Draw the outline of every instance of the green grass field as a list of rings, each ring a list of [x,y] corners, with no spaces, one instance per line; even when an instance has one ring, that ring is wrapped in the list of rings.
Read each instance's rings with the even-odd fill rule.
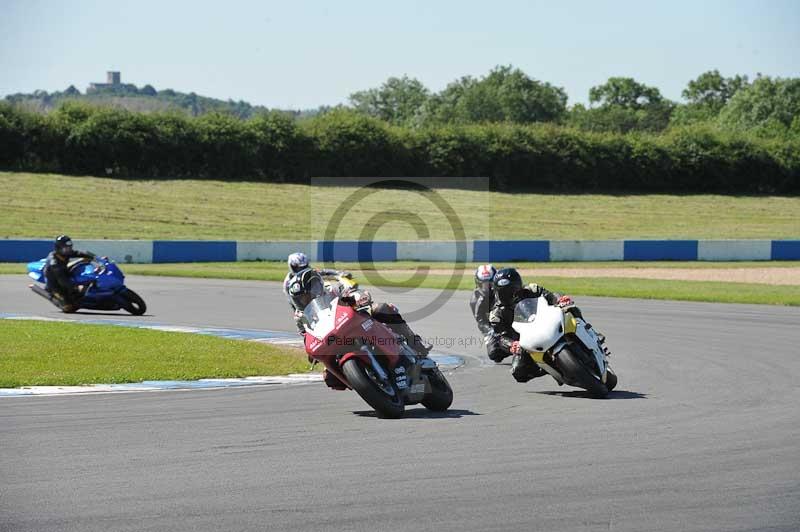
[[[766,304],[800,306],[800,285],[773,285],[731,282],[660,280],[636,278],[636,269],[659,267],[672,269],[681,268],[724,269],[748,267],[770,268],[779,267],[800,267],[796,262],[733,262],[711,263],[685,262],[658,263],[644,262],[602,262],[598,263],[515,263],[518,268],[552,269],[555,274],[537,276],[535,281],[553,290],[574,295],[716,302]],[[286,267],[283,262],[238,262],[233,263],[147,264],[132,264],[123,266],[124,271],[129,274],[202,278],[241,279],[245,280],[280,281],[285,277]],[[361,270],[357,263],[341,263],[325,265],[351,271],[362,285],[435,288],[448,287],[450,275],[430,273],[420,282],[413,280],[411,273],[396,270],[411,270],[424,265],[414,262],[393,263],[375,263],[375,269],[379,270],[384,281],[375,282],[374,270]],[[456,289],[467,290],[473,287],[472,273],[476,264],[470,263],[457,268]],[[599,277],[595,271],[613,267],[631,269],[630,278]],[[21,264],[0,263],[0,274],[25,274],[25,267]],[[587,269],[587,277],[558,277],[557,268]],[[453,266],[442,263],[432,266],[444,269]]]
[[[351,188],[204,180],[127,180],[45,174],[0,172],[0,185],[6,193],[0,203],[0,237],[50,237],[65,232],[78,239],[187,239],[294,240],[322,238],[331,214],[355,190]],[[501,239],[744,238],[800,238],[800,197],[769,197],[702,195],[573,195],[509,194],[441,189],[438,193],[456,213],[468,239],[494,238]],[[557,273],[539,281],[572,294],[797,305],[799,288],[726,283],[604,278],[560,278]],[[366,200],[354,203],[335,238],[364,238],[365,231],[377,239],[454,239],[450,221],[426,199],[411,191],[383,190]],[[281,262],[224,263],[125,265],[123,270],[129,274],[281,281],[286,267]],[[715,263],[637,263],[605,262],[601,263],[550,263],[516,264],[520,267],[561,268],[713,268],[798,266],[794,263],[755,262]],[[387,273],[379,284],[411,285],[410,274],[390,270],[416,269],[420,262],[377,263],[376,268]],[[457,287],[469,288],[474,264],[466,264]],[[335,267],[351,270],[368,281],[375,276],[361,270],[358,264],[339,264]],[[448,277],[430,274],[421,286],[441,287]],[[24,265],[0,264],[0,273],[24,273]],[[387,216],[404,220],[380,225]],[[430,264],[430,268],[450,268],[447,264]],[[415,231],[424,225],[423,238]],[[97,217],[98,224],[86,222]]]
[[[139,382],[145,380],[192,380],[215,377],[224,378],[264,375],[281,375],[307,372],[309,365],[302,351],[252,342],[225,339],[195,334],[165,332],[109,326],[59,322],[0,320],[0,387],[12,387],[42,385],[79,385],[83,384]]]
[[[188,239],[289,240],[322,238],[332,207],[341,204],[355,189],[298,185],[202,180],[129,180],[43,174],[0,172],[0,186],[5,193],[0,201],[0,237],[48,237],[64,232],[76,238],[144,239]],[[529,239],[712,238],[800,238],[800,197],[747,197],[708,195],[624,195],[510,194],[441,189],[441,196],[452,207],[464,228],[466,238]],[[375,237],[394,240],[419,239],[412,224],[398,220],[381,226],[389,210],[401,218],[417,215],[428,231],[425,238],[450,240],[454,237],[449,221],[425,199],[410,191],[386,190],[353,205],[335,238],[359,238],[364,230],[375,230]],[[95,218],[99,223],[86,223]]]

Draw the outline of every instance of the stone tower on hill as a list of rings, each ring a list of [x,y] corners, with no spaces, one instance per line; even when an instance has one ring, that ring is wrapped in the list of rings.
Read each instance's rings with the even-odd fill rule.
[[[106,88],[113,88],[121,86],[121,73],[118,71],[107,71],[107,79],[106,83],[90,83],[88,90],[94,90]]]

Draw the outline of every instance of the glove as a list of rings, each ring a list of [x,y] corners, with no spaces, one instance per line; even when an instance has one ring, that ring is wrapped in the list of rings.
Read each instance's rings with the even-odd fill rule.
[[[299,310],[295,310],[293,314],[295,320],[299,320],[300,319],[304,316],[303,312]]]
[[[574,303],[571,297],[567,295],[562,295],[558,300],[558,306],[563,307],[569,306],[574,304]]]
[[[340,274],[341,277],[348,279],[352,279],[352,273],[348,271],[342,271]]]
[[[357,307],[368,306],[372,302],[371,294],[366,290],[362,292],[358,292],[354,295],[357,295],[356,304]]]
[[[510,347],[510,352],[515,355],[516,355],[520,354],[523,350],[523,349],[520,345],[519,341],[513,341]]]

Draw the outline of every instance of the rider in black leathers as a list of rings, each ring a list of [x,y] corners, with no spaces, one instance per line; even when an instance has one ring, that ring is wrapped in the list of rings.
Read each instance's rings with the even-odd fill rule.
[[[77,286],[73,283],[69,273],[69,259],[80,258],[95,259],[94,253],[75,250],[69,236],[63,235],[57,237],[54,243],[54,249],[46,258],[44,273],[46,280],[46,289],[62,301],[62,309],[68,312],[75,310],[81,294]]]
[[[480,331],[485,335],[491,334],[492,328],[489,322],[489,313],[494,303],[494,290],[492,281],[497,269],[491,264],[480,265],[476,270],[474,278],[475,282],[475,288],[471,296],[469,304],[475,320]]]
[[[498,338],[494,331],[489,319],[490,313],[495,303],[495,294],[493,280],[497,271],[492,264],[486,264],[478,267],[475,272],[475,288],[470,299],[470,307],[478,327],[484,338],[488,357],[498,364],[506,357],[510,355],[508,351],[500,348]]]
[[[498,271],[494,278],[494,284],[496,296],[496,302],[490,313],[489,320],[495,333],[494,340],[492,344],[494,351],[490,356],[493,360],[513,355],[511,370],[512,376],[519,382],[526,382],[545,373],[519,345],[519,334],[513,329],[514,311],[516,304],[524,299],[544,296],[548,303],[552,305],[568,305],[572,303],[571,298],[550,291],[534,283],[524,286],[520,274],[513,268],[506,268]],[[580,317],[580,310],[572,306],[573,313]]]

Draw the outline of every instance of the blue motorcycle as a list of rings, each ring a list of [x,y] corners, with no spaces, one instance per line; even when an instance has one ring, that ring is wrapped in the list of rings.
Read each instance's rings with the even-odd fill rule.
[[[110,311],[123,309],[133,315],[143,315],[146,310],[146,304],[142,298],[124,285],[124,275],[117,265],[111,260],[105,257],[99,257],[92,260],[81,258],[71,260],[68,265],[70,277],[79,290],[80,296],[75,306],[69,306],[66,310],[63,298],[58,294],[50,291],[46,288],[47,282],[44,271],[46,259],[27,263],[28,276],[45,287],[34,284],[28,285],[32,291],[48,300],[64,312],[75,312],[79,308],[95,310]]]

